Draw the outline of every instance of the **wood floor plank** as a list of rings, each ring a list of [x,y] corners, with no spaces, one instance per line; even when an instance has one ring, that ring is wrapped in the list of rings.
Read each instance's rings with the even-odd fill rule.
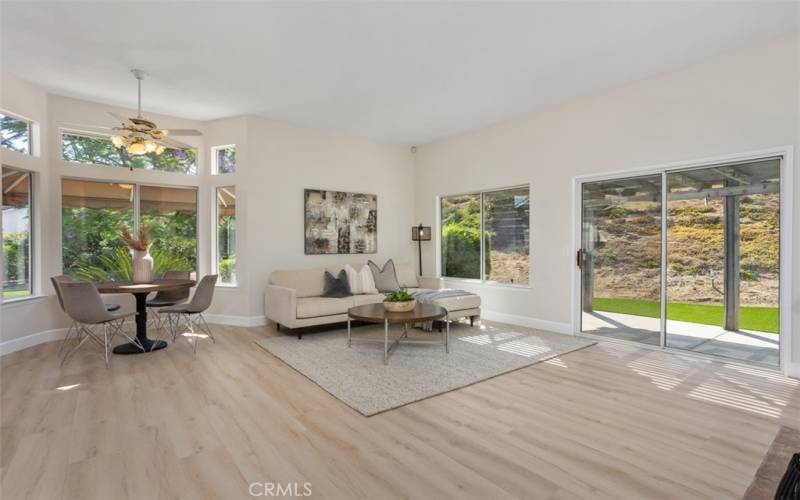
[[[0,493],[3,498],[249,498],[250,483],[270,483],[301,488],[308,482],[316,498],[539,498],[548,500],[634,498],[738,498],[743,493],[781,424],[800,428],[800,382],[761,368],[664,353],[622,344],[604,343],[366,419],[274,356],[253,344],[259,338],[285,334],[270,327],[245,328],[212,324],[217,342],[200,342],[197,357],[185,341],[142,356],[114,356],[108,370],[101,356],[90,348],[79,352],[63,367],[58,366],[56,341],[0,357]],[[476,332],[463,324],[454,327],[453,338]]]

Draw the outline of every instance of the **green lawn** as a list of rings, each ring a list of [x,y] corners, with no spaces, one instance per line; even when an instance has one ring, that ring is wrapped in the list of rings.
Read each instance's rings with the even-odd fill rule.
[[[669,302],[667,306],[667,319],[674,320],[721,326],[723,322],[723,305],[713,305]],[[614,312],[656,318],[660,317],[660,302],[634,299],[594,298],[594,309],[598,311]],[[773,333],[779,333],[779,309],[774,307],[740,306],[740,325],[741,329]]]
[[[3,291],[3,299],[8,300],[23,297],[30,295],[30,290],[17,290],[15,291]]]

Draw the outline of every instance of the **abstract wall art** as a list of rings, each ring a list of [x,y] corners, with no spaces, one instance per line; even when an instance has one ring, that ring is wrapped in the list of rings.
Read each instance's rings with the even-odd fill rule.
[[[372,194],[353,193],[336,191],[304,189],[305,235],[305,255],[332,254],[365,254],[377,252],[377,196]]]

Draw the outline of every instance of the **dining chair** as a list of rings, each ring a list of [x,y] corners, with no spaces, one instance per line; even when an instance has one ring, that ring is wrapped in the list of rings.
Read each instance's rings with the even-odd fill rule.
[[[190,292],[190,288],[182,288],[180,289],[159,291],[152,300],[147,300],[146,305],[153,312],[153,321],[157,330],[161,329],[163,325],[163,319],[158,309],[164,307],[173,306],[184,302],[189,298]],[[190,279],[190,271],[167,271],[163,274],[162,279],[182,279],[186,280]]]
[[[197,342],[199,336],[195,329],[196,328],[209,337],[215,343],[213,335],[203,315],[212,302],[218,275],[205,275],[200,281],[190,302],[163,308],[160,312],[167,315],[168,322],[172,335],[173,342],[177,339],[182,319],[189,330],[188,334],[191,338],[195,355],[197,350]]]
[[[108,311],[97,289],[93,283],[77,282],[60,282],[61,294],[65,312],[73,319],[78,337],[81,341],[63,356],[61,365],[89,339],[103,347],[106,365],[108,368],[109,360],[109,355],[114,337],[119,334],[138,346],[145,352],[138,340],[129,336],[122,327],[126,318],[133,316],[136,312],[112,312]],[[96,326],[103,326],[103,336],[93,330]]]
[[[60,275],[58,276],[54,276],[50,278],[58,300],[61,310],[66,313],[60,284],[65,283],[72,283],[78,281],[67,275]],[[58,350],[58,355],[60,355],[70,338],[72,334],[77,334],[76,323],[73,321],[67,332],[67,333]],[[105,304],[106,310],[110,312],[116,311],[120,309],[120,305],[111,303],[112,304]]]

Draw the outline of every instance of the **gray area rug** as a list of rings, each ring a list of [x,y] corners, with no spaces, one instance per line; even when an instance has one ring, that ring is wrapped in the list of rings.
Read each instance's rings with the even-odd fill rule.
[[[390,355],[388,365],[383,365],[383,343],[358,343],[359,338],[383,339],[383,325],[354,326],[352,348],[346,346],[346,328],[304,335],[300,341],[293,335],[281,335],[260,340],[256,343],[313,381],[335,397],[365,416],[369,416],[459,388],[580,349],[590,346],[597,342],[582,338],[492,322],[484,321],[472,327],[465,323],[456,323],[451,328],[450,353],[446,355],[444,345],[403,344],[396,347]],[[409,329],[409,338],[439,339],[439,333]],[[390,339],[400,334],[401,326],[390,326]]]

